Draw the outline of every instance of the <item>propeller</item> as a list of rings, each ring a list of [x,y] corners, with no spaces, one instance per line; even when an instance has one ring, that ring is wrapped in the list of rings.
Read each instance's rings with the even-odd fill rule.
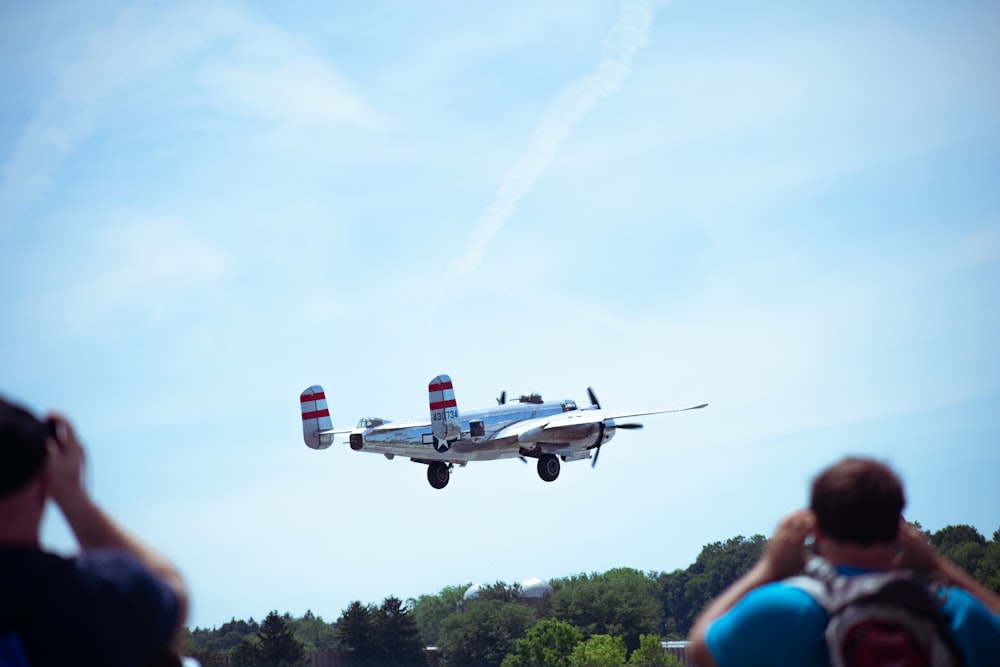
[[[587,391],[593,409],[601,410],[601,405],[592,387],[588,387]],[[643,429],[642,423],[626,423],[624,424],[616,424],[614,428],[632,430]],[[601,444],[598,444],[595,448],[594,456],[592,460],[592,468],[596,466],[601,448]],[[599,439],[599,443],[603,443],[604,428],[602,423],[601,431]]]
[[[588,387],[587,390],[588,394],[591,404],[594,409],[601,409],[600,403],[597,398],[595,393],[592,388],[593,387]]]
[[[636,430],[644,428],[641,423],[628,423],[624,424],[615,424],[616,429]],[[592,460],[592,468],[596,466],[599,455],[601,444],[598,444],[595,448],[596,451]],[[601,439],[603,441],[603,424],[602,422]]]
[[[602,422],[598,442],[592,463],[592,468],[596,467],[596,464],[598,460],[604,433],[604,427]],[[588,387],[587,390],[590,401],[593,409],[600,410],[601,406],[599,401],[592,387]]]

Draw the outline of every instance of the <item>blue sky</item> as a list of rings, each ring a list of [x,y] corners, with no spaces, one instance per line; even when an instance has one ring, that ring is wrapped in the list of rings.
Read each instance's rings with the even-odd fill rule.
[[[309,609],[331,621],[351,602],[413,597],[462,583],[552,578],[625,566],[662,572],[687,567],[706,543],[770,531],[784,513],[803,505],[814,473],[847,453],[876,456],[895,466],[908,486],[909,516],[931,529],[968,522],[989,537],[999,527],[1000,411],[1000,186],[1000,9],[992,2],[906,3],[681,2],[325,3],[321,2],[8,2],[0,24],[0,391],[40,411],[56,407],[73,417],[89,450],[92,492],[115,516],[178,563],[194,591],[191,626]],[[440,372],[452,375],[460,408],[489,406],[501,390],[585,401],[587,385],[612,409],[711,404],[703,411],[645,418],[646,430],[618,434],[595,467],[569,463],[551,485],[517,461],[469,464],[441,492],[430,489],[422,466],[336,448],[317,453],[302,444],[297,394],[312,383],[324,384],[338,426],[370,414],[402,420],[426,416],[426,383]],[[47,546],[71,551],[74,541],[54,513],[43,528]]]

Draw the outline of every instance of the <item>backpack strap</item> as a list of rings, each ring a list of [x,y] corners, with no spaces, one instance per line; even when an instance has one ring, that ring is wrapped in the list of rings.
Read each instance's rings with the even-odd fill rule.
[[[834,604],[830,586],[825,582],[808,575],[798,575],[784,580],[783,584],[800,589],[812,597],[817,603],[821,605],[828,614],[832,614]]]
[[[807,561],[804,574],[785,579],[784,583],[802,590],[807,593],[831,615],[834,611],[834,599],[833,592],[838,580],[841,576],[836,571],[833,565],[819,556],[814,556]]]

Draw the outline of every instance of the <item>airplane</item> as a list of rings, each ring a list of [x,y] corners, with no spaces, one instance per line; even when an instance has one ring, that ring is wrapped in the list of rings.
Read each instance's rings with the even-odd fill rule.
[[[459,413],[451,377],[443,374],[431,379],[428,388],[430,421],[393,422],[377,417],[363,417],[353,429],[334,429],[324,390],[320,385],[310,386],[300,394],[304,442],[308,447],[319,450],[329,448],[337,436],[345,435],[352,450],[383,454],[388,459],[403,456],[428,466],[427,477],[432,488],[441,489],[448,484],[454,465],[464,467],[468,462],[516,458],[537,458],[537,473],[543,481],[552,482],[560,475],[560,462],[592,459],[592,467],[596,465],[601,446],[609,441],[619,429],[641,429],[644,425],[635,422],[617,423],[619,419],[705,408],[707,403],[688,407],[642,411],[611,411],[602,409],[592,388],[587,388],[591,406],[580,409],[573,400],[543,401],[539,394],[523,395],[509,404],[504,390],[497,399],[498,406]]]

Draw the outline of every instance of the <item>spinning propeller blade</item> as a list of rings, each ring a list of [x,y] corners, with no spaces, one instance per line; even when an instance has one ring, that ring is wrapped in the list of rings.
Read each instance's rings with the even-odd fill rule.
[[[593,409],[601,410],[600,403],[592,387],[588,387],[587,390],[590,401]],[[598,444],[592,461],[592,468],[595,467],[598,459],[601,447],[601,444]]]
[[[600,409],[601,407],[595,393],[591,387],[588,387],[587,391],[592,405],[596,409]]]
[[[601,410],[601,405],[592,387],[588,387],[587,391],[593,409]],[[643,425],[640,423],[627,423],[623,424],[616,424],[615,427],[619,429],[634,430],[642,429]],[[599,443],[595,448],[594,456],[592,460],[592,468],[595,467],[598,460],[601,447]]]

